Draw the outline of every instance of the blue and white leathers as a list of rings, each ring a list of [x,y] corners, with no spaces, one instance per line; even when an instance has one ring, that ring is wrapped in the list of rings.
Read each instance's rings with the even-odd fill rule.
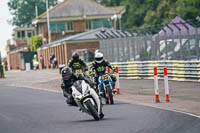
[[[104,86],[105,84],[105,87],[109,87],[108,86],[112,87],[114,84],[114,83],[111,77],[109,75],[107,80],[103,80],[101,75],[100,77],[99,75],[99,87],[101,90]]]

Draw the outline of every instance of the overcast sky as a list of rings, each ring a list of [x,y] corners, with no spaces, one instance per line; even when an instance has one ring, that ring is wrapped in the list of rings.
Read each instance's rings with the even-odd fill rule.
[[[12,36],[12,29],[13,29],[11,25],[7,24],[9,23],[6,21],[11,19],[11,14],[10,16],[9,10],[7,4],[9,0],[0,0],[0,49],[2,57],[5,57],[6,55],[5,47],[8,39],[11,39],[12,38],[11,34]]]
[[[12,17],[10,13],[9,14],[9,9],[7,4],[9,0],[0,0],[0,50],[2,57],[5,57],[6,56],[6,52],[5,47],[7,43],[7,40],[10,39],[12,40],[12,32],[14,27],[11,25],[9,25],[7,21],[10,20],[11,20]],[[64,1],[62,0],[57,0],[60,1]]]

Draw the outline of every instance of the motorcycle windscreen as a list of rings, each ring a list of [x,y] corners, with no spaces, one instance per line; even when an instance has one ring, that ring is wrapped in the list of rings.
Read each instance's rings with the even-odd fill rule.
[[[74,82],[74,84],[73,84],[76,89],[82,94],[82,80],[77,80],[79,81]]]

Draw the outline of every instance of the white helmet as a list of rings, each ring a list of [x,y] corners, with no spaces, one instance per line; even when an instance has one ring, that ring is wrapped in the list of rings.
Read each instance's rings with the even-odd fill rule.
[[[99,63],[103,62],[103,54],[101,52],[97,52],[96,54],[95,52],[95,62]]]

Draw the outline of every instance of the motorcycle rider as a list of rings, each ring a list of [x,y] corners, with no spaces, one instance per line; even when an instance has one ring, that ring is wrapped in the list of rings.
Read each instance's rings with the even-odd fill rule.
[[[81,74],[77,74],[73,72],[72,71],[70,67],[67,66],[65,67],[61,70],[62,78],[61,89],[62,87],[64,97],[68,98],[67,99],[66,101],[67,103],[72,105],[73,106],[77,106],[72,95],[72,89],[71,87],[75,81],[76,82],[78,80],[83,80],[91,86],[91,88],[94,88],[94,83],[87,78],[85,77]],[[102,102],[101,104],[101,117],[105,116],[104,115],[102,111]]]
[[[92,72],[95,72],[95,77],[96,87],[98,90],[99,80],[98,82],[99,76],[100,76],[106,72],[106,68],[108,67],[114,71],[115,71],[108,61],[104,59],[103,58],[103,53],[102,53],[98,51],[96,52],[95,53],[95,60],[92,64],[91,68],[90,68]],[[116,77],[113,75],[111,75],[111,77],[114,83],[116,81]],[[100,91],[101,95],[103,91],[102,89],[104,88],[100,88]],[[113,87],[114,88],[114,84]],[[116,90],[112,90],[114,91]]]
[[[82,70],[82,72],[85,72],[87,70],[87,66],[85,62],[79,58],[79,54],[76,52],[75,51],[72,55],[72,59],[70,60],[69,61],[68,66],[73,69],[71,70],[74,72],[77,70]]]
[[[38,59],[36,54],[35,53],[33,60],[32,59],[34,70],[37,70],[38,68]]]

